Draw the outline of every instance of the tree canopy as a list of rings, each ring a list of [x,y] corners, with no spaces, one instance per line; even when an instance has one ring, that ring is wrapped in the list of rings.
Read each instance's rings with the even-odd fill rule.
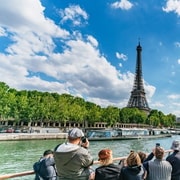
[[[82,98],[73,96],[69,94],[62,94],[46,92],[41,92],[34,90],[32,91],[28,90],[24,90],[18,91],[9,87],[8,85],[3,82],[0,82],[0,120],[10,120],[30,122],[35,122],[39,121],[44,122],[65,122],[72,121],[81,123],[85,121],[89,123],[101,122],[105,122],[109,125],[112,125],[116,123],[137,123],[148,124],[154,126],[168,126],[172,127],[176,120],[176,116],[172,114],[164,115],[161,111],[155,110],[151,110],[150,114],[148,115],[144,112],[136,108],[129,108],[125,107],[121,109],[113,106],[109,106],[105,108],[88,101],[86,101]]]

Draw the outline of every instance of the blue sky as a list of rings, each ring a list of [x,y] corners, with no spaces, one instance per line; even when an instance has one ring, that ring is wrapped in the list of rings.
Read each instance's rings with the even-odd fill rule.
[[[63,0],[59,1],[55,0],[0,0],[0,80],[6,83],[12,88],[19,90],[33,90],[63,93],[69,93],[100,105],[104,107],[111,105],[121,108],[127,105],[133,85],[136,61],[136,47],[140,39],[142,50],[142,65],[144,84],[147,100],[150,108],[159,110],[166,114],[172,113],[180,117],[180,85],[179,81],[180,73],[180,0],[117,0]]]

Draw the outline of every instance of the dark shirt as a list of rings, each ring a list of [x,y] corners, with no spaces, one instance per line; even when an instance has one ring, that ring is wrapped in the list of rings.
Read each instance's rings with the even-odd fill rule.
[[[145,174],[145,172],[143,166],[134,166],[130,167],[129,166],[122,168],[120,176],[120,180],[144,180]]]
[[[165,159],[172,165],[172,169],[171,180],[180,180],[180,153],[179,151],[175,151]]]
[[[101,166],[97,168],[96,167],[95,174],[95,180],[119,180],[119,178],[122,166],[120,165],[110,164],[106,166]]]
[[[152,160],[154,156],[154,153],[152,151],[144,161],[145,162]]]

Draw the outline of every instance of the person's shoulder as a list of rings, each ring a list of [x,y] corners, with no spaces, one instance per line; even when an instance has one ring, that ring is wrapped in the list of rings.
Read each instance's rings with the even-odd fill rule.
[[[162,160],[162,163],[167,166],[171,166],[170,167],[172,166],[170,162],[167,160]]]
[[[166,160],[170,160],[170,159],[174,158],[174,154],[171,154],[167,156],[166,159]]]
[[[105,168],[105,166],[100,166],[96,168],[95,167],[95,171],[97,171],[101,170]]]
[[[110,164],[105,166],[100,166],[95,169],[96,172],[107,172],[105,171],[109,172],[111,171],[114,172],[120,172],[121,168],[120,166],[114,164]]]
[[[65,143],[61,143],[57,145],[56,145],[54,149],[54,152],[56,152],[59,147]]]
[[[121,165],[112,163],[113,164],[109,164],[109,168],[110,167],[117,169],[122,169],[122,166]]]
[[[79,148],[77,148],[77,152],[81,154],[90,154],[89,150],[86,148],[79,146]]]

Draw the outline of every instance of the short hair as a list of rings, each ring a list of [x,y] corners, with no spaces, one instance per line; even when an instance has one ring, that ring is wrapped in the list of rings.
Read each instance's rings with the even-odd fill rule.
[[[155,150],[155,156],[156,158],[161,160],[161,158],[162,160],[165,152],[163,148],[161,147],[156,147]]]
[[[46,150],[45,152],[44,150],[43,156],[46,156],[50,154],[53,154],[53,151],[51,150]]]
[[[129,156],[127,158],[127,165],[130,166],[136,166],[134,165],[140,166],[141,164],[141,160],[138,154],[139,153],[137,153],[133,151],[131,152],[130,152]]]

